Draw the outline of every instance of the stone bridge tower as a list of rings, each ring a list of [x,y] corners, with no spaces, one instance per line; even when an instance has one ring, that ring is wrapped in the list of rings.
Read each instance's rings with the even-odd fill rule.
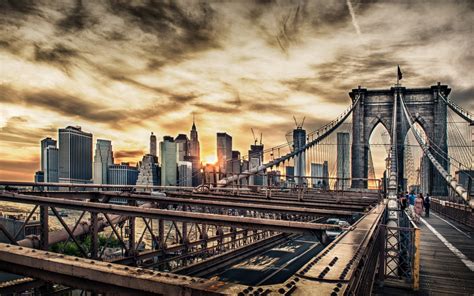
[[[443,156],[438,153],[433,153],[442,166],[448,171],[449,164],[446,156],[448,152],[447,139],[447,106],[443,100],[437,96],[439,91],[447,97],[451,89],[446,85],[439,84],[426,88],[407,88],[399,86],[388,89],[380,89],[368,90],[363,88],[353,89],[349,94],[354,102],[357,94],[360,94],[360,99],[353,111],[353,117],[352,168],[352,188],[367,188],[367,181],[356,178],[364,179],[368,178],[369,140],[373,130],[379,123],[383,124],[389,133],[392,134],[392,115],[393,105],[398,95],[403,98],[408,110],[423,129],[428,138],[432,140],[431,145],[436,145]],[[404,148],[405,138],[410,127],[404,115],[398,99],[397,114],[397,148],[398,179],[401,186],[400,190],[406,190],[403,180],[404,172]],[[430,163],[429,168],[428,193],[436,196],[447,195],[447,188],[443,178]]]

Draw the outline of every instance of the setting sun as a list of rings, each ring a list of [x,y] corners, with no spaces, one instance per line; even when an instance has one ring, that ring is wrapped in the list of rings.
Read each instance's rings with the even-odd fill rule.
[[[215,164],[217,161],[217,159],[215,155],[208,155],[204,157],[205,163],[210,164]]]

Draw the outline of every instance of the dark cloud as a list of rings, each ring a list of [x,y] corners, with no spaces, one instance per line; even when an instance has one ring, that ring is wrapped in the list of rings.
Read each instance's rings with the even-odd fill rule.
[[[119,151],[114,151],[114,157],[119,158],[133,158],[140,157],[145,154],[143,150],[117,150]]]
[[[39,159],[32,160],[26,161],[10,160],[6,160],[0,159],[0,166],[1,170],[6,171],[10,171],[14,172],[14,171],[26,173],[31,173],[38,169],[39,169]],[[33,175],[31,175],[31,178],[33,178]]]
[[[29,146],[36,146],[44,135],[52,135],[56,134],[57,130],[52,127],[34,127],[29,124],[28,119],[24,117],[18,116],[13,117],[9,118],[3,127],[0,127],[0,140],[3,142],[8,142],[20,147]]]
[[[33,11],[35,9],[37,1],[33,0],[0,0],[0,14],[3,10],[4,13],[8,13],[12,11],[15,12],[25,13],[29,13]]]
[[[76,0],[73,8],[66,12],[65,16],[57,22],[57,27],[64,31],[72,31],[72,32],[84,29],[89,25],[93,23],[94,21],[81,0]]]
[[[185,95],[176,95],[175,101],[169,101],[158,102],[150,106],[146,106],[141,109],[128,109],[124,110],[118,109],[111,109],[103,105],[86,100],[75,96],[52,90],[30,91],[21,92],[4,85],[0,85],[0,102],[11,104],[20,104],[56,112],[61,115],[79,118],[93,122],[106,124],[118,129],[127,129],[127,124],[141,124],[142,120],[161,116],[170,110],[178,110],[184,106],[193,97]]]
[[[34,57],[35,61],[42,62],[55,65],[61,68],[66,71],[71,62],[72,59],[79,56],[79,52],[62,44],[59,43],[52,46],[43,47],[38,44],[34,44]]]
[[[474,87],[464,88],[460,88],[462,87],[456,88],[454,87],[451,92],[449,96],[450,99],[454,102],[462,107],[472,113],[474,113]]]

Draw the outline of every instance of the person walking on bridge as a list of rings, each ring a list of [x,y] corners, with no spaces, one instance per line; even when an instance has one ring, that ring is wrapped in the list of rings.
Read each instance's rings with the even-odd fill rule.
[[[409,205],[409,209],[408,213],[413,219],[415,218],[415,214],[414,210],[415,202],[416,197],[414,193],[412,191],[409,195],[407,191],[407,195]]]
[[[429,217],[430,206],[431,202],[431,198],[427,193],[426,196],[424,199],[424,205],[425,213],[425,217]]]
[[[414,219],[416,223],[418,223],[420,222],[420,218],[423,211],[424,205],[424,201],[422,193],[419,193],[417,197],[416,198],[414,208]]]

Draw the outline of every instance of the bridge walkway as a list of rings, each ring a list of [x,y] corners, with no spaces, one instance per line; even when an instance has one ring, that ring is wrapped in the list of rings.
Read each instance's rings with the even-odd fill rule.
[[[458,223],[435,212],[431,212],[429,218],[423,217],[418,225],[421,231],[420,252],[420,290],[416,293],[401,289],[393,288],[387,286],[376,289],[374,294],[379,295],[474,295],[474,229],[468,227]]]

